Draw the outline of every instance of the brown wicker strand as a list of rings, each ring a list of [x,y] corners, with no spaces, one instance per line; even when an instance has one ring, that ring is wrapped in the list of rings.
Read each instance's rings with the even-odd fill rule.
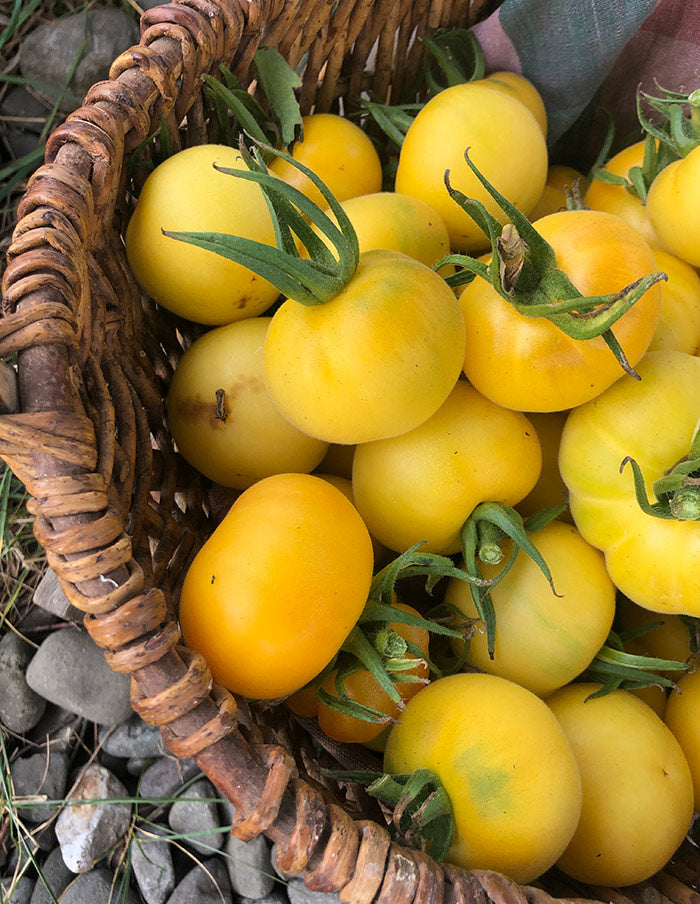
[[[211,673],[203,656],[184,647],[179,647],[177,652],[186,664],[187,669],[180,679],[158,693],[149,697],[145,696],[132,676],[131,697],[132,706],[142,719],[152,725],[162,726],[173,722],[192,710],[208,697],[213,685]]]
[[[372,904],[382,882],[390,843],[389,834],[385,827],[367,820],[360,820],[355,822],[359,833],[359,848],[354,872],[352,878],[339,892],[339,899],[346,904]]]
[[[164,743],[173,754],[181,758],[195,757],[233,731],[236,725],[236,714],[237,708],[235,700],[228,691],[214,683],[212,690],[212,696],[217,706],[217,713],[213,718],[187,737],[180,737],[173,732],[169,726],[163,726],[161,730]]]
[[[326,805],[321,793],[300,779],[294,782],[295,802],[295,824],[286,844],[278,844],[277,864],[282,871],[292,874],[299,874],[307,865],[320,839],[326,824]]]
[[[240,840],[248,841],[267,830],[277,817],[281,804],[282,798],[291,778],[296,775],[296,766],[294,760],[288,752],[276,745],[264,745],[260,752],[268,772],[264,788],[259,800],[254,809],[248,813],[243,812],[241,808],[237,808],[231,826],[231,833]]]
[[[418,865],[411,852],[392,841],[390,848],[383,882],[377,900],[377,904],[411,904],[418,888],[419,876]]]

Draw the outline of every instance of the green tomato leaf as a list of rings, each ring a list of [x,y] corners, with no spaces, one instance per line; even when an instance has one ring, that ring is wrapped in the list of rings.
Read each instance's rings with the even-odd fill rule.
[[[262,47],[255,53],[254,60],[262,86],[271,109],[280,126],[283,147],[287,148],[297,140],[303,140],[303,127],[301,110],[294,90],[301,87],[302,81],[300,77],[289,65],[274,47]]]

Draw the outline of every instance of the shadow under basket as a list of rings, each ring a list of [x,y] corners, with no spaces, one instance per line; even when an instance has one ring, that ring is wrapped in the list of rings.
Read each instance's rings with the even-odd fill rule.
[[[203,76],[224,63],[247,88],[257,48],[275,46],[294,68],[304,64],[301,111],[351,110],[364,90],[381,99],[401,100],[421,65],[423,48],[416,36],[440,26],[470,26],[499,6],[496,0],[241,0],[186,0],[153,8],[142,17],[140,42],[113,62],[109,79],[92,86],[82,106],[49,136],[45,162],[32,177],[21,202],[4,278],[0,354],[17,357],[20,409],[0,415],[0,454],[27,488],[35,532],[70,602],[85,613],[85,625],[115,671],[132,675],[132,705],[145,721],[160,727],[168,749],[177,757],[191,757],[235,807],[234,835],[247,840],[263,832],[277,844],[279,866],[315,891],[336,891],[347,904],[439,904],[443,902],[548,902],[552,899],[699,903],[693,884],[700,873],[700,852],[687,840],[663,871],[642,885],[621,890],[581,887],[552,869],[534,886],[523,887],[490,870],[463,871],[391,841],[379,808],[358,786],[335,785],[322,777],[318,764],[324,755],[342,769],[352,765],[332,743],[324,746],[282,707],[254,707],[214,685],[205,660],[182,645],[175,612],[179,589],[189,563],[211,530],[217,504],[206,481],[176,455],[166,424],[164,399],[173,370],[196,327],[166,313],[142,295],[127,265],[122,237],[129,210],[128,185],[135,153],[148,155],[165,133],[172,149],[213,141],[203,92]]]

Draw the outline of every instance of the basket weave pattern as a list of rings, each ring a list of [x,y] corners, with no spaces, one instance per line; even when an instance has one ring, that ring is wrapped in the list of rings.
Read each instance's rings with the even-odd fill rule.
[[[166,427],[164,401],[170,377],[193,329],[144,299],[127,267],[121,235],[127,218],[126,162],[165,123],[173,149],[211,140],[202,92],[202,77],[222,61],[248,86],[253,55],[262,44],[276,47],[294,67],[307,55],[300,99],[303,112],[329,110],[342,98],[346,112],[365,89],[384,99],[399,98],[418,70],[421,48],[414,36],[437,26],[470,25],[499,4],[493,0],[374,0],[250,0],[187,0],[151,9],[143,16],[141,42],[114,61],[109,80],[93,85],[80,108],[50,135],[44,165],[34,174],[21,201],[3,283],[0,355],[17,355],[21,410],[0,415],[0,454],[28,489],[36,534],[71,603],[85,613],[85,625],[115,671],[132,675],[132,705],[145,721],[160,727],[168,749],[178,757],[192,757],[237,810],[231,831],[244,840],[264,832],[278,845],[278,865],[289,874],[301,875],[311,890],[336,891],[350,904],[419,904],[551,901],[547,890],[519,887],[495,872],[459,870],[392,842],[383,824],[353,817],[337,798],[303,773],[294,754],[279,743],[283,733],[263,729],[227,691],[215,686],[204,658],[182,646],[175,611],[178,590],[187,567],[211,528],[210,514],[215,505],[204,480],[176,456]],[[700,870],[696,852],[688,846],[677,877],[666,875],[666,894],[680,904],[699,898],[683,881]]]

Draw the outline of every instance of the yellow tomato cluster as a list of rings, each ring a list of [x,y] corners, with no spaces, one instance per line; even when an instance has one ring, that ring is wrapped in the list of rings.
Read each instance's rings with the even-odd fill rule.
[[[238,151],[214,144],[188,149],[165,161],[147,179],[125,236],[129,263],[142,286],[162,308],[209,328],[185,350],[172,376],[167,403],[169,426],[180,454],[210,480],[240,494],[191,565],[182,589],[179,614],[185,642],[205,655],[216,681],[252,699],[282,699],[337,740],[385,747],[385,770],[399,774],[426,767],[438,776],[452,800],[456,829],[448,860],[468,868],[496,869],[525,884],[556,864],[574,879],[606,886],[641,882],[664,865],[686,835],[700,792],[700,686],[693,672],[678,680],[683,694],[620,690],[598,697],[599,685],[580,680],[612,630],[647,626],[629,650],[679,660],[690,659],[689,637],[680,616],[700,616],[700,529],[697,521],[654,517],[639,508],[629,458],[641,468],[647,489],[688,453],[700,415],[700,286],[697,235],[680,248],[664,218],[671,181],[684,175],[679,165],[650,194],[646,210],[619,186],[591,182],[583,210],[566,210],[565,190],[579,175],[568,167],[548,167],[545,109],[533,85],[514,73],[496,73],[437,93],[417,114],[401,147],[393,190],[382,190],[384,176],[375,146],[358,126],[332,113],[304,117],[304,138],[269,171],[324,208],[325,197],[293,160],[316,172],[338,200],[358,240],[357,266],[340,292],[319,304],[302,304],[241,262],[173,239],[172,232],[229,233],[274,246],[275,232],[261,186],[223,171],[245,168]],[[349,699],[385,717],[374,722],[334,710],[328,703],[340,679],[334,670],[324,679],[322,699],[309,684],[330,665],[362,615],[375,571],[391,557],[422,543],[422,551],[459,560],[464,523],[483,502],[515,507],[524,517],[566,501],[572,511],[532,534],[532,542],[549,567],[551,580],[520,550],[499,582],[502,564],[484,564],[480,577],[494,582],[495,648],[492,655],[469,583],[454,576],[440,585],[440,599],[472,627],[452,648],[466,663],[458,674],[429,680],[428,632],[397,621],[390,626],[409,649],[398,705],[364,668],[344,676]],[[552,258],[581,296],[610,297],[658,269],[668,274],[615,322],[614,337],[640,381],[622,371],[605,338],[573,339],[545,316],[524,316],[480,275],[456,294],[434,265],[451,252],[481,255],[489,249],[487,238],[445,185],[476,201],[502,225],[507,217],[464,158],[468,158],[505,199],[531,219],[552,248]],[[618,175],[640,161],[636,145],[607,164]],[[416,595],[399,609],[417,616],[426,608]]]

